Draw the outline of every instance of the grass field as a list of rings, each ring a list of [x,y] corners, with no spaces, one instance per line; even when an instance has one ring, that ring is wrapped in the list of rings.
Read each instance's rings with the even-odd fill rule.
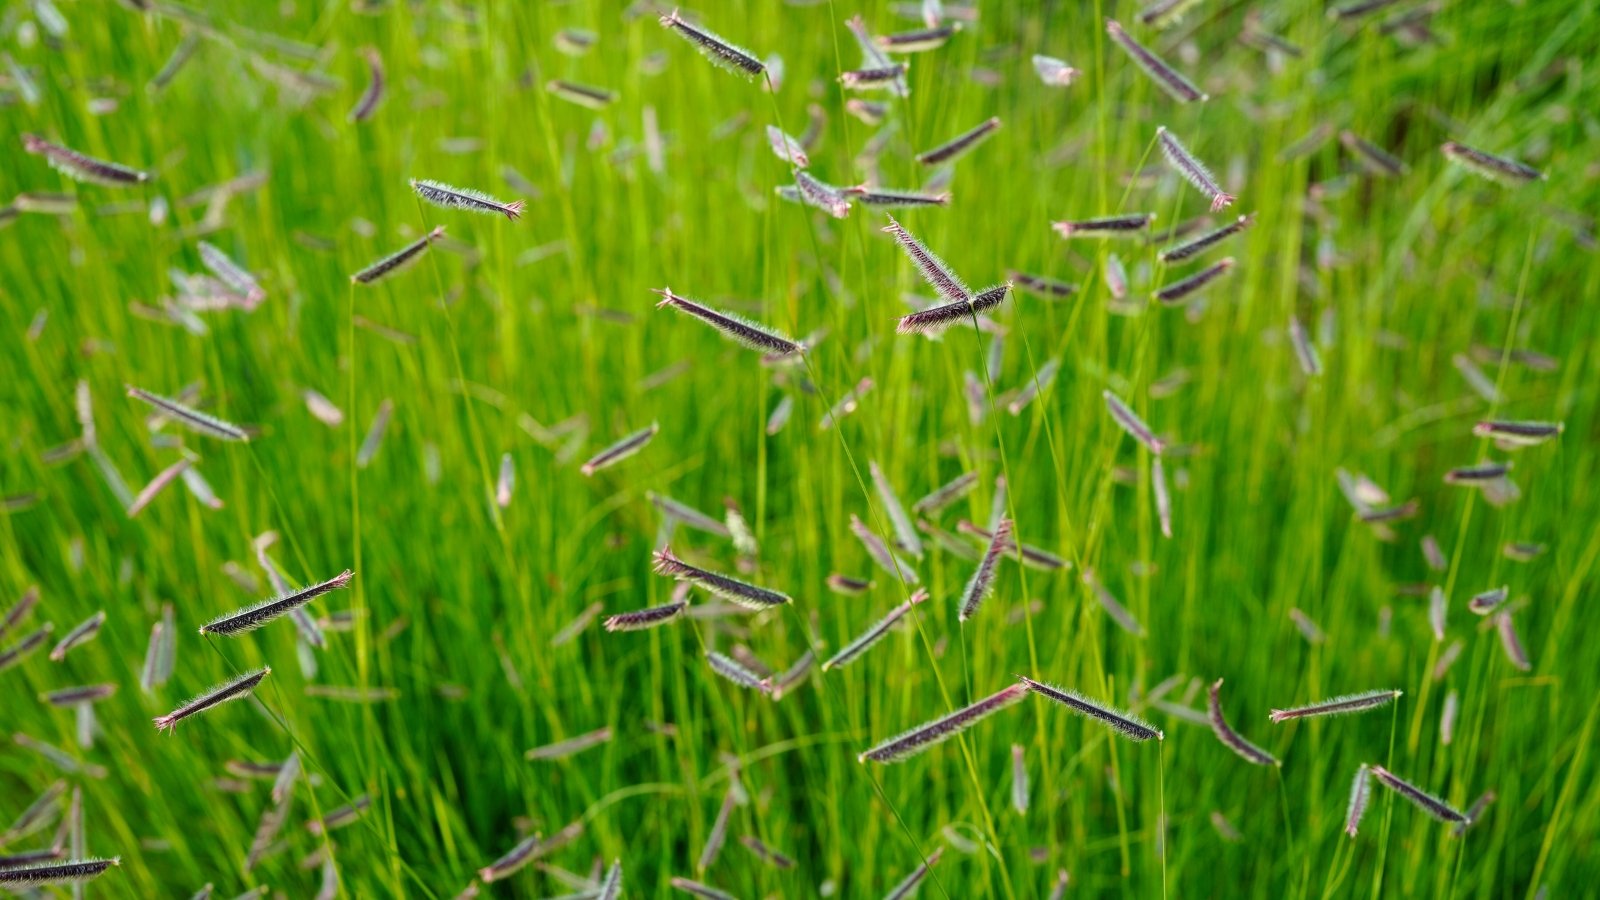
[[[1600,267],[1595,253],[1600,15],[1595,0],[1402,3],[1345,21],[1321,2],[1199,3],[1178,26],[1156,30],[1130,4],[989,2],[940,48],[907,56],[909,96],[845,92],[838,77],[863,61],[846,21],[859,12],[874,35],[923,27],[887,2],[705,2],[683,14],[780,66],[753,82],[714,67],[642,3],[239,3],[141,13],[108,0],[9,3],[0,62],[7,209],[0,237],[0,617],[37,585],[38,604],[0,637],[0,654],[50,622],[54,630],[0,668],[0,853],[121,858],[79,891],[103,897],[232,897],[259,886],[278,896],[422,897],[587,895],[617,859],[625,896],[672,896],[675,875],[742,897],[881,897],[938,851],[920,897],[1046,897],[1069,872],[1068,896],[1565,898],[1590,894],[1600,873],[1595,599]],[[974,289],[1029,272],[1076,286],[1066,298],[1014,289],[976,331],[974,312],[937,339],[896,332],[896,320],[936,298],[888,233],[886,212],[857,201],[843,220],[779,196],[796,177],[768,145],[769,124],[798,138],[816,121],[807,172],[827,184],[951,192],[949,204],[892,213]],[[857,760],[877,743],[1015,684],[1021,674],[1072,689],[1151,723],[1165,738],[1138,742],[1035,694],[899,765]],[[793,603],[749,613],[695,588],[687,615],[654,630],[607,632],[600,618],[673,600],[651,557],[666,541],[682,560],[788,594]],[[931,539],[898,575],[877,566],[851,527],[897,539],[873,466],[905,506],[968,471],[975,487],[930,518],[957,546]],[[931,595],[868,653],[770,696],[712,672],[710,650],[779,672],[834,653],[911,595],[915,578]],[[197,635],[204,623],[275,594],[256,549],[299,586],[355,571],[350,586],[245,636]],[[992,597],[966,622],[957,613],[986,541],[956,532],[1001,521],[1071,569],[1024,568],[1001,552]],[[664,288],[808,341],[800,360],[766,361],[651,293]],[[1379,765],[1462,811],[1493,791],[1462,835],[1376,782],[1356,837],[1344,833],[1353,775]],[[79,184],[24,150],[24,133],[153,174],[135,186]],[[423,204],[408,181],[429,178],[528,203],[519,220]],[[1107,36],[1108,18],[1192,79],[1211,99],[1179,104]],[[251,695],[158,732],[150,722],[202,690],[263,665],[272,669]],[[1218,213],[1163,160],[1156,128],[1167,126],[1238,201]],[[1268,711],[1369,690],[1401,690],[1398,701],[1348,716],[1269,722]],[[183,428],[127,394],[131,384],[249,430],[248,443]],[[1449,161],[1450,140],[1527,163],[1545,177],[1501,185]],[[652,493],[723,519],[735,503],[759,547],[668,521]],[[1244,213],[1252,224],[1192,261],[1163,263],[1173,228],[1218,227]],[[1558,438],[1511,453],[1473,430],[1487,420],[1562,422]],[[205,272],[205,241],[256,277],[259,304],[186,276]],[[1051,223],[1142,212],[1158,218],[1133,236],[1062,239]],[[414,266],[368,285],[349,276],[439,225],[447,231]],[[1282,764],[1250,765],[1207,726],[1207,689],[1217,678],[1226,721]],[[914,158],[992,116],[1002,126],[947,169]],[[1160,466],[1107,412],[1105,390],[1124,399],[1165,443]],[[1155,303],[1151,293],[1229,256],[1236,264],[1185,304]],[[654,422],[660,430],[638,454],[586,476],[583,461]],[[484,885],[478,871],[537,833],[533,865]],[[1450,469],[1493,461],[1515,466],[1483,487],[1445,483]],[[382,61],[385,91],[369,118],[350,121],[370,78],[367,47]],[[597,111],[544,88],[554,78],[615,92]],[[47,691],[115,684],[88,712],[47,702]],[[130,517],[129,503],[156,474],[187,459],[191,469]],[[101,632],[54,662],[50,648],[100,610]],[[603,729],[610,739],[551,760],[526,753]],[[1070,87],[1043,83],[1035,53],[1081,70]],[[307,827],[361,797],[370,805],[341,829]],[[1480,618],[1468,599],[1504,584],[1508,605]],[[275,801],[272,770],[294,753],[302,769]],[[834,573],[875,582],[862,596],[829,589]],[[884,104],[881,126],[848,112],[852,98]],[[1344,130],[1399,159],[1389,175]],[[725,803],[726,846],[700,870]],[[1317,375],[1289,335],[1294,321],[1321,362]],[[1156,493],[1170,488],[1172,535],[1163,537]],[[1025,813],[1014,802],[1016,753],[1027,776]],[[784,869],[750,849],[751,838],[794,861]]]

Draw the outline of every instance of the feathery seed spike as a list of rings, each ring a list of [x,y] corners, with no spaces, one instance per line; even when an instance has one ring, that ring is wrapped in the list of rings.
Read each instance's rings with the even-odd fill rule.
[[[1158,259],[1164,263],[1171,264],[1185,261],[1214,246],[1223,240],[1248,228],[1254,223],[1255,213],[1238,216],[1235,221],[1177,245],[1168,248],[1158,253]]]
[[[1079,237],[1104,237],[1131,234],[1147,230],[1156,217],[1156,213],[1133,213],[1070,221],[1059,221],[1052,223],[1052,228],[1064,239]]]
[[[765,65],[750,52],[729,43],[710,31],[686,22],[675,8],[672,13],[660,17],[659,21],[662,26],[677,33],[696,47],[699,52],[715,65],[751,80],[765,72]]]
[[[458,188],[430,180],[412,179],[410,183],[416,193],[425,201],[444,208],[458,209],[480,213],[505,215],[509,220],[515,221],[521,214],[526,202],[520,199],[509,203],[500,201],[474,189]]]
[[[1220,187],[1206,166],[1197,159],[1164,125],[1156,131],[1163,155],[1170,166],[1209,200],[1211,211],[1215,212],[1233,203],[1235,198]]]
[[[993,714],[1020,701],[1027,694],[1027,687],[1015,683],[970,705],[914,728],[862,752],[858,758],[861,763],[872,761],[887,764],[903,761],[953,737]]]
[[[197,696],[166,715],[155,717],[154,723],[158,731],[173,729],[179,721],[248,695],[271,671],[270,667],[264,667],[247,673]]]
[[[1076,712],[1104,723],[1123,736],[1135,741],[1143,741],[1153,738],[1159,741],[1164,739],[1164,733],[1129,714],[1121,712],[1092,700],[1074,691],[1055,687],[1036,681],[1025,676],[1017,676],[1026,689],[1063,705]]]
[[[397,251],[373,263],[350,277],[352,282],[362,284],[371,284],[384,279],[402,270],[419,259],[431,244],[443,238],[445,231],[445,226],[437,226],[427,234]]]
[[[1403,693],[1399,690],[1375,690],[1357,694],[1343,695],[1303,706],[1286,709],[1273,709],[1268,717],[1275,723],[1293,719],[1355,713],[1365,711],[1386,705],[1395,700]]]
[[[1165,450],[1165,445],[1135,412],[1119,397],[1108,389],[1101,392],[1112,417],[1120,427],[1153,454],[1158,456]]]
[[[964,587],[958,618],[963,624],[975,614],[991,590],[1001,557],[1015,549],[1012,537],[1012,523],[1010,519],[1002,519],[996,527],[980,562]]]
[[[1210,97],[1154,53],[1137,42],[1114,20],[1107,20],[1105,27],[1108,35],[1143,71],[1174,99],[1181,103],[1204,102]]]
[[[1235,264],[1233,257],[1227,257],[1181,280],[1162,286],[1152,294],[1153,299],[1168,305],[1175,305],[1189,298],[1206,286],[1229,271]]]
[[[1359,824],[1367,808],[1370,796],[1370,769],[1364,762],[1359,767],[1353,779],[1346,817],[1345,833],[1352,838],[1357,836]]]
[[[792,602],[790,597],[780,592],[750,584],[728,576],[696,567],[684,562],[673,554],[670,548],[662,548],[654,553],[653,570],[658,574],[698,585],[715,595],[748,609],[759,611]]]
[[[638,453],[655,437],[659,430],[658,422],[625,436],[590,458],[579,469],[587,477],[592,477],[595,472],[612,466]]]
[[[929,595],[925,589],[919,587],[909,599],[896,607],[842,648],[822,665],[823,671],[844,667],[881,641],[898,622],[912,611],[913,607],[927,599]]]
[[[1208,719],[1215,735],[1226,746],[1248,762],[1258,765],[1280,767],[1281,763],[1276,757],[1246,739],[1230,726],[1224,716],[1220,703],[1219,694],[1223,679],[1218,679],[1209,688]]]
[[[199,633],[203,635],[215,634],[226,636],[237,636],[259,628],[280,617],[291,613],[323,594],[346,587],[353,577],[353,572],[348,569],[327,580],[292,593],[287,593],[215,619],[200,628]]]
[[[149,173],[112,162],[96,159],[33,134],[25,133],[20,136],[26,153],[43,156],[50,166],[77,181],[109,186],[140,184],[151,179]]]
[[[669,306],[703,321],[731,340],[751,349],[780,356],[805,353],[806,347],[777,332],[734,315],[712,309],[690,299],[676,295],[668,287],[653,291],[663,297],[656,307]]]
[[[129,395],[155,407],[167,416],[185,425],[196,432],[227,441],[248,441],[248,435],[242,428],[201,412],[181,403],[128,384],[127,391]]]
[[[936,165],[956,160],[972,150],[1001,127],[1001,120],[997,117],[992,117],[943,144],[917,155],[915,159],[923,165]]]
[[[1470,822],[1467,816],[1450,805],[1445,801],[1427,792],[1380,766],[1369,765],[1372,777],[1420,809],[1431,817],[1443,822],[1459,824]]]

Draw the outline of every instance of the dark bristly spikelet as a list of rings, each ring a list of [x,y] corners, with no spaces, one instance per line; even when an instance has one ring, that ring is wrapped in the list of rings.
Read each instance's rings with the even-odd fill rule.
[[[1509,612],[1503,611],[1495,614],[1495,622],[1505,655],[1510,663],[1520,671],[1531,671],[1532,665],[1515,627],[1514,620]]]
[[[707,651],[706,660],[710,668],[717,674],[731,682],[742,687],[759,691],[765,694],[770,694],[770,684],[761,675],[728,656],[715,651]]]
[[[614,733],[609,724],[602,729],[598,729],[541,746],[537,746],[523,755],[523,759],[561,759],[586,750],[596,748],[604,743],[610,743]]]
[[[432,243],[444,237],[445,226],[438,226],[427,234],[395,252],[375,262],[351,276],[352,283],[371,284],[394,274],[419,259]]]
[[[856,659],[878,643],[888,634],[891,628],[909,613],[915,606],[929,598],[926,589],[919,588],[908,600],[897,606],[882,618],[842,648],[821,666],[824,671],[843,667]]]
[[[892,484],[876,461],[869,461],[869,469],[876,491],[895,532],[897,546],[919,559],[923,554],[922,542]]]
[[[869,580],[856,578],[837,573],[828,575],[826,582],[828,588],[836,593],[852,596],[862,596],[873,587],[874,583]]]
[[[834,218],[842,219],[848,216],[851,206],[843,190],[823,182],[804,170],[795,171],[795,185],[803,202],[827,213]]]
[[[53,847],[45,849],[0,855],[0,870],[10,869],[59,860],[66,855],[65,849],[60,847]]]
[[[1444,479],[1445,484],[1462,485],[1477,485],[1498,480],[1506,476],[1512,468],[1510,462],[1500,463],[1492,462],[1455,468],[1446,472]]]
[[[665,495],[647,491],[646,497],[667,519],[704,532],[725,538],[731,538],[731,532],[724,523],[690,506]]]
[[[536,834],[526,837],[498,859],[478,871],[479,877],[487,884],[511,875],[532,860],[541,846],[541,835]]]
[[[1103,396],[1112,417],[1121,428],[1152,453],[1159,456],[1166,446],[1139,416],[1119,397],[1108,389],[1103,391]]]
[[[1286,709],[1272,709],[1269,718],[1275,723],[1293,719],[1345,714],[1365,711],[1389,704],[1401,695],[1401,690],[1375,690],[1357,694],[1344,695],[1303,706]]]
[[[980,291],[970,298],[936,306],[901,317],[896,330],[902,334],[936,334],[956,324],[973,322],[975,314],[986,313],[1001,304],[1010,293],[1011,284],[1007,282]]]
[[[953,737],[993,714],[1020,701],[1028,693],[1025,686],[1018,684],[1009,686],[973,704],[914,728],[859,754],[859,762],[872,761],[887,764],[903,761]]]
[[[796,864],[793,859],[771,848],[754,836],[745,835],[740,837],[740,843],[759,859],[765,863],[779,869],[792,869]]]
[[[902,63],[843,71],[839,77],[840,83],[848,89],[861,90],[871,90],[884,89],[899,93],[904,90],[902,86],[908,66]]]
[[[375,47],[362,48],[362,54],[368,64],[369,72],[369,81],[357,103],[350,112],[348,118],[351,123],[365,122],[374,113],[384,96],[385,82],[385,73],[381,57]]]
[[[1208,717],[1213,731],[1219,740],[1242,758],[1251,763],[1264,766],[1282,766],[1276,757],[1250,742],[1231,727],[1225,719],[1220,703],[1219,694],[1223,679],[1218,679],[1209,689]]]
[[[0,868],[0,885],[18,888],[31,886],[80,882],[95,878],[111,867],[120,865],[120,858],[90,859],[12,868]]]
[[[653,571],[661,575],[698,585],[714,595],[751,610],[763,610],[792,602],[790,597],[780,592],[750,584],[728,576],[693,566],[677,558],[668,547],[654,553]]]
[[[1024,748],[1019,744],[1012,744],[1012,770],[1011,791],[1013,808],[1020,815],[1026,815],[1029,805],[1029,780]]]
[[[1239,216],[1235,221],[1177,245],[1168,248],[1158,253],[1159,260],[1170,265],[1187,260],[1212,247],[1223,240],[1248,228],[1253,223],[1255,213]]]
[[[261,627],[278,618],[299,609],[315,598],[348,585],[354,573],[347,569],[326,581],[274,598],[215,619],[202,626],[198,632],[203,635],[214,634],[228,636],[237,636]]]
[[[116,693],[117,685],[113,683],[97,684],[71,687],[45,692],[40,695],[41,700],[53,706],[68,707],[86,703],[92,703],[109,697]]]
[[[1368,172],[1381,176],[1398,177],[1404,173],[1405,165],[1401,160],[1379,147],[1363,139],[1351,131],[1345,130],[1339,134],[1341,143],[1357,158]]]
[[[774,125],[767,125],[766,132],[769,147],[778,158],[793,167],[802,169],[811,165],[802,142],[792,137]]]
[[[1533,446],[1541,444],[1562,434],[1564,430],[1564,423],[1557,422],[1495,420],[1478,422],[1473,429],[1474,436],[1492,438],[1502,449]]]
[[[771,690],[772,699],[776,701],[800,686],[804,681],[815,662],[816,656],[813,651],[809,650],[786,670],[768,679]]]
[[[866,206],[883,209],[947,206],[952,196],[948,192],[932,193],[913,191],[881,189],[863,184],[847,188],[843,192]]]
[[[894,554],[880,537],[869,528],[856,515],[852,514],[849,527],[851,531],[860,542],[878,566],[907,585],[915,585],[919,583],[919,578],[913,567]]]
[[[1504,183],[1525,183],[1546,178],[1543,173],[1519,161],[1472,148],[1452,141],[1442,145],[1441,151],[1450,161],[1479,176]]]
[[[1202,163],[1164,126],[1159,126],[1157,135],[1164,157],[1171,167],[1200,192],[1208,198],[1211,210],[1215,212],[1233,203],[1235,198],[1220,187],[1206,166]]]
[[[1467,821],[1457,824],[1452,831],[1454,836],[1459,837],[1463,835],[1467,829],[1478,822],[1486,811],[1489,805],[1495,801],[1497,794],[1492,790],[1486,792],[1478,797],[1465,813]]]
[[[737,774],[733,778],[733,782],[725,793],[717,815],[697,861],[697,871],[703,873],[709,868],[719,854],[724,843],[730,818],[736,806],[740,804],[741,788],[737,782]]]
[[[1070,221],[1059,221],[1052,223],[1052,228],[1064,239],[1076,237],[1102,237],[1131,234],[1147,230],[1156,217],[1156,213],[1134,213]]]
[[[912,235],[892,217],[888,216],[889,225],[882,229],[894,237],[905,253],[918,268],[923,277],[945,302],[950,304],[970,299],[971,292],[943,261]]]
[[[959,28],[958,24],[951,23],[942,26],[878,36],[875,41],[879,47],[888,52],[905,54],[923,52],[941,47]]]
[[[1062,60],[1044,55],[1037,54],[1032,57],[1033,68],[1040,79],[1046,86],[1062,88],[1070,86],[1080,74],[1078,70]]]
[[[253,274],[238,263],[224,251],[209,242],[199,241],[198,248],[201,259],[206,268],[231,291],[243,299],[247,306],[256,304],[265,298],[265,292]]]
[[[1364,18],[1389,7],[1395,4],[1399,0],[1357,0],[1352,3],[1331,7],[1328,11],[1327,15],[1330,20],[1341,21],[1352,21]]]
[[[424,200],[440,207],[458,209],[488,214],[501,214],[514,221],[520,216],[526,203],[521,199],[506,204],[474,189],[458,188],[428,180],[412,179],[410,183],[416,193]]]
[[[706,323],[729,339],[749,348],[771,355],[786,356],[805,352],[805,346],[765,326],[756,324],[737,316],[712,309],[690,299],[676,295],[668,288],[653,291],[663,297],[656,307],[670,306]]]
[[[30,586],[23,594],[16,604],[11,608],[0,622],[0,638],[2,638],[35,608],[40,598],[40,592],[37,586]]]
[[[616,94],[603,88],[564,80],[556,79],[545,83],[546,90],[554,96],[583,107],[595,110],[603,109],[616,100]]]
[[[914,503],[911,511],[919,516],[940,511],[973,490],[978,482],[978,473],[969,471],[955,478],[931,492]]]
[[[1200,290],[1230,270],[1236,262],[1232,257],[1227,257],[1183,279],[1163,286],[1153,293],[1152,297],[1163,304],[1176,305],[1191,297]]]
[[[1206,94],[1154,53],[1137,42],[1114,20],[1107,20],[1106,32],[1140,68],[1172,97],[1182,103],[1201,102],[1210,99]]]
[[[898,883],[885,895],[884,900],[905,900],[913,895],[916,890],[940,859],[944,849],[941,845],[909,874]]]
[[[61,145],[46,140],[36,135],[25,133],[21,136],[25,152],[43,156],[50,166],[75,180],[109,186],[140,184],[152,178],[148,173],[115,163],[93,158]]]
[[[1370,796],[1370,768],[1364,763],[1359,766],[1352,783],[1345,824],[1345,833],[1352,838],[1357,836],[1359,824],[1367,808]]]
[[[1013,539],[1010,546],[1024,566],[1043,571],[1059,571],[1069,567],[1070,563],[1059,556],[1032,545],[1018,543]],[[964,519],[957,523],[957,530],[987,543],[994,539],[994,532],[980,527]],[[975,554],[964,557],[975,561],[982,558]],[[937,539],[939,532],[924,528]],[[999,503],[998,507],[1003,509],[1004,503]],[[921,523],[925,526],[929,523]]]
[[[54,623],[46,622],[34,631],[24,636],[10,646],[0,651],[0,671],[4,671],[17,664],[42,646],[54,629]]]
[[[1171,539],[1173,535],[1172,514],[1172,504],[1163,464],[1160,456],[1151,455],[1151,478],[1153,498],[1157,510],[1159,527],[1164,538]]]
[[[1068,297],[1076,293],[1077,285],[1045,277],[1013,270],[1008,272],[1008,280],[1018,287],[1033,294],[1050,298]]]
[[[371,799],[366,795],[361,795],[347,804],[329,811],[322,819],[306,822],[306,829],[314,835],[321,835],[353,823],[370,807]]]
[[[1321,360],[1308,331],[1298,317],[1291,317],[1288,329],[1289,336],[1298,362],[1303,373],[1309,377],[1316,377],[1322,374]]]
[[[655,437],[659,430],[658,422],[625,436],[590,458],[579,469],[587,477],[592,477],[595,472],[614,465],[638,453]]]
[[[154,406],[164,414],[197,432],[220,440],[235,441],[248,441],[248,435],[242,428],[170,399],[128,384],[127,389],[128,395]]]
[[[194,459],[185,457],[158,473],[137,495],[127,509],[128,518],[134,518],[167,487],[174,481],[178,480],[187,469],[193,465]]]
[[[615,859],[600,883],[598,891],[592,895],[597,900],[620,900],[622,887],[622,871],[620,859]]]
[[[25,837],[53,823],[59,812],[58,802],[65,792],[67,786],[65,780],[57,780],[48,787],[32,802],[23,811],[6,829],[0,831],[0,845],[8,844],[12,841]]]
[[[752,80],[765,72],[765,65],[751,53],[731,44],[709,31],[684,21],[675,9],[672,13],[660,17],[659,21],[662,26],[674,31],[690,42],[710,61],[720,67]]]
[[[1092,700],[1074,691],[1059,688],[1036,681],[1025,676],[1018,676],[1023,687],[1048,699],[1061,704],[1076,712],[1102,722],[1129,739],[1141,742],[1153,738],[1159,741],[1164,739],[1163,732],[1132,716]]]
[[[1407,800],[1431,817],[1443,822],[1460,824],[1471,821],[1465,814],[1457,810],[1445,801],[1432,795],[1380,766],[1373,765],[1369,767],[1372,776],[1381,783]]]
[[[1000,127],[1002,121],[997,117],[992,117],[943,144],[917,155],[915,160],[924,165],[936,165],[952,161],[968,153]]]
[[[165,715],[156,717],[153,721],[158,731],[172,729],[179,721],[248,695],[271,671],[269,666],[249,672],[199,695]]]
[[[738,900],[733,895],[721,890],[694,880],[675,875],[670,881],[670,885],[675,889],[707,900]]]
[[[1180,23],[1189,11],[1197,4],[1200,0],[1156,0],[1140,10],[1138,18],[1142,24],[1161,29]]]
[[[1471,612],[1480,615],[1485,616],[1497,610],[1507,599],[1509,595],[1509,586],[1503,585],[1499,587],[1478,593],[1470,599],[1468,605]]]
[[[689,603],[685,600],[613,615],[605,619],[603,624],[607,631],[634,631],[652,628],[674,621],[687,609]]]
[[[992,589],[1000,558],[1014,550],[1012,535],[1012,523],[1010,519],[1002,519],[994,530],[987,547],[977,567],[964,586],[958,618],[963,623],[973,617]]]
[[[106,613],[102,609],[90,617],[67,633],[52,649],[49,655],[51,661],[60,662],[70,650],[94,639],[99,633],[106,618]]]

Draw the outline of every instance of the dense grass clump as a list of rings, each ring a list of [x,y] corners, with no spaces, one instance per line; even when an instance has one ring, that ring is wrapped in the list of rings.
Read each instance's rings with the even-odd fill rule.
[[[0,15],[0,297],[0,867],[104,897],[234,896],[264,885],[286,897],[542,896],[595,890],[605,896],[920,897],[1176,897],[1582,897],[1600,877],[1597,462],[1600,11],[1592,0],[1491,3],[1078,3],[704,2],[691,9],[604,2],[127,3],[33,0]]]

